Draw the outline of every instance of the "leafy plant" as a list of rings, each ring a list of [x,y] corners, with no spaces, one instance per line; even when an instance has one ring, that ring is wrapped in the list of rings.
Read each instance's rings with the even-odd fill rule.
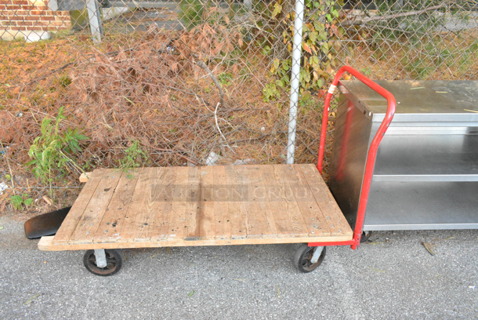
[[[27,164],[33,167],[32,171],[36,177],[40,179],[43,183],[51,185],[54,181],[56,177],[64,176],[72,168],[76,168],[79,172],[83,172],[82,168],[72,159],[76,153],[81,151],[80,142],[88,139],[88,137],[79,133],[77,129],[67,129],[62,133],[60,125],[65,118],[63,114],[63,107],[61,107],[55,119],[48,118],[44,118],[41,125],[41,131],[40,136],[36,137],[33,143],[30,147],[28,154],[32,160]]]
[[[128,148],[124,150],[125,155],[119,162],[119,167],[124,170],[127,170],[131,168],[135,168],[140,167],[143,162],[148,160],[148,156],[142,149],[138,140],[134,140]]]
[[[33,204],[33,199],[28,196],[28,194],[23,194],[21,195],[14,195],[10,197],[10,202],[12,206],[15,210],[20,210],[24,207],[28,207]]]
[[[190,30],[203,22],[203,17],[204,5],[201,0],[181,0],[179,6],[180,9],[179,14],[179,18],[185,26],[187,30]]]
[[[305,0],[305,3],[307,15],[303,27],[303,38],[302,43],[303,55],[300,76],[300,86],[301,92],[306,90],[313,91],[319,90],[333,75],[333,71],[337,65],[338,61],[335,57],[334,51],[337,44],[336,39],[340,38],[341,34],[338,24],[341,18],[339,11],[342,1],[324,0]],[[286,89],[290,84],[290,71],[292,66],[292,62],[290,57],[292,52],[292,41],[293,33],[291,28],[283,28],[283,32],[277,37],[282,37],[282,41],[286,46],[289,58],[285,59],[278,57],[274,58],[270,72],[275,78],[275,80],[266,85],[263,91],[264,98],[266,101],[277,98],[281,89]],[[278,0],[274,3],[271,15],[274,19],[284,14],[287,19],[278,19],[284,23],[290,23],[294,18],[293,12],[284,12],[285,1]]]
[[[281,80],[276,80],[275,82],[267,83],[263,89],[262,92],[264,101],[266,102],[270,102],[270,101],[279,99],[281,96],[281,92],[278,87],[280,87],[284,88],[284,85],[280,82],[279,81]]]
[[[228,86],[232,84],[233,75],[230,73],[220,73],[218,77],[218,81],[224,86]]]

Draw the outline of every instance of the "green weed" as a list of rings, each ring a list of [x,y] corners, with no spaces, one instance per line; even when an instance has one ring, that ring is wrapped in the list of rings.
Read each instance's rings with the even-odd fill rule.
[[[228,86],[232,84],[233,75],[230,73],[221,73],[218,77],[218,81],[224,86]]]
[[[89,139],[84,135],[80,134],[77,129],[67,129],[62,133],[60,129],[60,123],[65,119],[62,106],[59,110],[57,117],[54,119],[48,118],[44,118],[41,125],[41,131],[40,136],[36,137],[33,143],[30,147],[28,154],[32,160],[27,164],[33,167],[32,170],[35,176],[40,179],[42,183],[51,185],[54,181],[56,177],[62,177],[68,172],[71,167],[77,169],[80,173],[84,170],[72,159],[75,154],[81,151],[80,142]]]
[[[204,4],[199,0],[181,0],[179,5],[180,9],[179,14],[179,18],[185,26],[187,30],[190,30],[203,22],[203,18]]]
[[[14,195],[10,197],[10,203],[15,210],[20,210],[24,207],[28,207],[32,205],[33,203],[33,199],[31,198],[26,194],[21,194],[23,195]]]
[[[141,164],[148,160],[148,155],[142,149],[138,140],[134,140],[128,148],[124,150],[124,156],[119,162],[119,167],[123,170],[127,170],[132,168],[136,168],[141,166]]]
[[[64,88],[68,86],[72,83],[72,79],[67,75],[61,75],[57,80],[59,85]]]

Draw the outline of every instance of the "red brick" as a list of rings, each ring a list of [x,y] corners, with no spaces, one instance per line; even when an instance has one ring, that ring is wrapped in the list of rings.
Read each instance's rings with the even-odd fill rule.
[[[47,11],[45,10],[32,10],[29,12],[33,15],[46,15],[47,13]]]
[[[17,5],[7,5],[6,10],[16,10],[21,9],[21,6]]]
[[[28,21],[18,21],[17,20],[16,25],[21,26],[31,26],[35,23]]]
[[[28,13],[28,11],[19,9],[17,10],[8,10],[8,14],[9,13],[13,16],[18,16],[27,15]]]
[[[27,14],[23,15],[24,14],[18,14],[20,15],[16,15],[12,16],[12,18],[16,18],[16,20],[26,20],[24,19],[28,17],[28,16]]]
[[[23,21],[24,19],[24,17],[22,16],[12,16],[8,19],[14,21]]]
[[[25,15],[24,20],[35,21],[40,20],[40,17],[38,16],[26,16]]]
[[[41,20],[54,21],[55,19],[55,17],[53,16],[41,16],[40,19]]]
[[[28,27],[28,30],[32,30],[33,31],[37,30],[46,31],[46,28],[45,27],[37,26],[31,26],[33,27]]]
[[[29,22],[33,24],[31,25],[38,26],[48,26],[49,24],[49,22],[45,21],[40,21],[36,20],[38,21],[31,21]]]

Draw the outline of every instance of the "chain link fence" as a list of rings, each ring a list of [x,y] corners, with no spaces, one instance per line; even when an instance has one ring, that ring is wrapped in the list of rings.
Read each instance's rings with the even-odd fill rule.
[[[314,162],[316,157],[322,98],[327,84],[341,64],[350,64],[374,79],[477,79],[478,71],[475,61],[478,51],[478,1],[397,0],[393,1],[268,0],[166,0],[162,1],[110,0],[0,0],[0,45],[0,181],[13,188],[32,189],[31,168],[25,165],[36,152],[46,158],[58,151],[59,163],[42,163],[43,169],[37,172],[37,178],[53,187],[73,183],[81,167],[86,171],[98,167],[119,167],[248,163]],[[78,144],[83,151],[77,153],[68,143]],[[61,174],[73,177],[65,182],[58,178]],[[59,145],[46,145],[53,140]],[[64,116],[58,116],[61,106]]]

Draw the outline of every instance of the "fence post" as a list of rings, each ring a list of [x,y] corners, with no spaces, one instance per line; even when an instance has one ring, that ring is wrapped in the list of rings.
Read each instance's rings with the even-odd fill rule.
[[[98,3],[96,0],[86,0],[86,5],[88,14],[90,30],[92,35],[92,38],[94,43],[100,43],[102,38],[103,33],[103,29],[101,20],[101,16]]]
[[[296,134],[297,112],[299,96],[300,80],[301,56],[302,48],[302,31],[304,15],[304,0],[296,0],[295,9],[294,34],[293,39],[292,65],[291,76],[290,108],[289,113],[288,138],[287,151],[287,164],[293,164],[294,162],[295,146]]]

